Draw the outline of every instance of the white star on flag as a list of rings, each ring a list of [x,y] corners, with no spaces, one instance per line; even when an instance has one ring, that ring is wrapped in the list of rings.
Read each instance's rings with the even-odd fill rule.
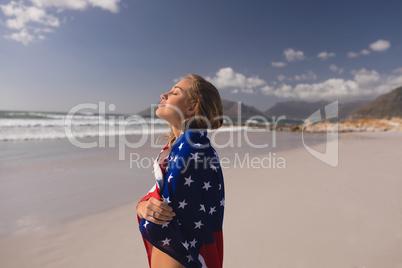
[[[162,228],[168,227],[168,226],[170,222],[166,222],[166,223],[162,225]]]
[[[191,178],[191,174],[188,178],[185,178],[185,182],[184,185],[188,185],[190,188],[190,184],[193,182],[194,182]]]
[[[180,208],[184,209],[184,207],[189,203],[184,202],[186,201],[184,200],[181,202],[178,203],[180,204],[178,208]]]
[[[219,158],[217,153],[214,149],[214,155],[218,158]]]
[[[188,250],[189,244],[186,240],[184,243],[181,244]]]
[[[186,255],[187,259],[188,257],[188,262],[190,262],[194,260],[192,256],[190,255]]]
[[[166,239],[161,241],[163,244],[163,246],[168,245],[169,245],[169,244],[171,240],[171,239],[166,238]]]
[[[223,198],[220,202],[220,206],[225,206],[225,199]]]
[[[145,222],[143,226],[146,228],[149,223],[150,222],[146,221]]]
[[[216,172],[217,171],[217,167],[212,164],[211,163],[211,167],[210,165],[211,169],[212,169]]]
[[[201,147],[203,145],[199,143],[195,143],[197,144],[194,144],[194,146]]]
[[[200,208],[199,211],[203,211],[206,212],[206,210],[204,204],[200,204]]]
[[[193,161],[197,161],[200,157],[199,157],[197,152],[193,154],[192,152],[191,155],[190,160],[193,159],[195,160]]]
[[[168,204],[172,202],[170,201],[168,196],[166,199],[164,196],[163,199],[163,203]]]
[[[177,160],[178,156],[175,156],[173,160],[175,163]]]
[[[173,177],[171,173],[170,176],[169,175],[168,179],[169,184],[170,182]]]
[[[221,186],[223,185],[219,184],[219,190],[221,190]]]
[[[180,151],[184,143],[182,142],[178,148],[179,148]]]
[[[215,207],[211,207],[210,210],[209,214],[211,214],[211,216],[214,212],[218,212],[216,210],[216,205]]]
[[[210,184],[209,180],[206,184],[204,181],[204,187],[202,187],[202,189],[206,189],[207,192],[208,190],[208,189],[212,187]]]
[[[195,238],[192,242],[191,240],[190,243],[191,247],[195,247],[195,244],[198,242]]]
[[[195,228],[193,229],[198,229],[196,228],[201,229],[202,225],[205,225],[203,224],[202,224],[201,220],[197,222],[193,222],[195,223]]]
[[[199,130],[200,134],[200,137],[203,137],[204,136],[204,132],[201,130]]]

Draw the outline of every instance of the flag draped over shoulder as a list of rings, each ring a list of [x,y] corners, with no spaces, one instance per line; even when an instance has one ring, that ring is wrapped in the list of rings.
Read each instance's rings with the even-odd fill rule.
[[[163,225],[158,225],[140,218],[139,227],[150,259],[153,246],[166,253],[186,267],[196,267],[221,268],[223,261],[223,240],[222,227],[225,202],[223,177],[217,153],[212,147],[205,131],[189,129],[185,131],[175,142],[169,155],[163,185],[160,189],[157,184],[140,202],[154,197],[171,206],[176,214],[173,220]]]

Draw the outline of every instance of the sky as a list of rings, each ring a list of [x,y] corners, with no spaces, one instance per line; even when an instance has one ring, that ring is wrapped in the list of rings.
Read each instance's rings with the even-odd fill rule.
[[[98,103],[114,104],[116,113],[134,114],[160,101],[160,94],[169,91],[175,83],[188,73],[196,73],[211,81],[219,90],[222,98],[233,101],[240,101],[264,111],[278,102],[293,100],[313,101],[322,100],[346,102],[372,99],[402,85],[402,15],[402,0],[363,1],[345,0],[334,1],[266,0],[257,1],[231,0],[149,0],[145,1],[129,0],[0,0],[0,110],[47,111],[65,112],[82,103]]]

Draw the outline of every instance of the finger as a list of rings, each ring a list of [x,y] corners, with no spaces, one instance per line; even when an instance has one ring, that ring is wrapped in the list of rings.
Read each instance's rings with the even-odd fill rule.
[[[146,220],[153,223],[160,225],[162,225],[166,223],[166,221],[160,220],[149,215],[146,217],[145,218]]]
[[[175,215],[176,214],[172,211],[168,211],[156,205],[151,202],[148,202],[146,208],[146,213],[144,214],[151,214],[151,216],[153,212],[157,213],[159,218],[163,220],[172,220],[172,219]]]
[[[151,199],[150,197],[150,202],[155,205],[162,208],[163,209],[167,211],[173,211],[173,210],[170,206],[165,203],[163,203],[163,202],[156,199],[152,197]]]
[[[152,212],[154,211],[162,215],[169,217],[173,217],[176,215],[172,208],[164,203],[154,199],[155,200],[151,200],[148,205],[148,210],[152,211]]]
[[[162,225],[171,220],[172,219],[166,220],[159,218],[158,219],[158,214],[153,212],[152,211],[151,215],[147,215],[146,219],[149,221],[159,225]],[[159,217],[161,217],[160,214]]]
[[[168,220],[168,221],[172,220],[175,215],[176,214],[172,211],[167,211],[163,209],[162,208],[152,204],[149,204],[148,208],[147,206],[147,214],[151,214],[151,217],[154,212],[156,213],[153,216],[159,219],[164,220]]]
[[[171,215],[167,215],[156,212],[153,215],[153,217],[159,220],[168,221],[169,221],[173,220],[173,216]]]

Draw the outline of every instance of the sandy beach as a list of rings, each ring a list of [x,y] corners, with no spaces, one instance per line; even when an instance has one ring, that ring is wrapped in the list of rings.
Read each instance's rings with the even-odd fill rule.
[[[225,244],[224,267],[229,268],[257,267],[310,268],[320,267],[331,268],[340,267],[361,268],[365,267],[402,268],[402,174],[402,132],[379,132],[374,133],[339,134],[339,163],[337,167],[332,167],[315,158],[301,146],[286,146],[285,142],[291,138],[300,139],[300,134],[294,133],[287,137],[277,150],[268,151],[253,149],[249,147],[217,149],[221,159],[227,156],[230,162],[224,170],[226,194],[224,233]],[[112,150],[82,156],[83,161],[62,159],[52,165],[36,165],[28,170],[34,176],[40,174],[61,174],[60,170],[78,176],[85,174],[104,176],[96,181],[102,183],[102,195],[92,200],[82,199],[86,202],[95,203],[99,200],[119,200],[109,206],[105,205],[62,221],[36,228],[31,228],[5,236],[0,241],[0,263],[2,268],[81,268],[85,267],[110,268],[147,267],[146,256],[138,229],[135,206],[141,193],[146,193],[152,184],[152,180],[145,178],[137,181],[134,188],[132,181],[124,179],[133,176],[133,170],[128,169],[128,161],[113,162],[117,153]],[[234,166],[234,153],[241,155],[247,154],[256,161],[270,156],[272,165],[275,157],[276,164],[266,168],[259,168]],[[10,164],[2,172],[2,181],[26,174]],[[325,147],[321,142],[325,136],[321,135],[312,147],[322,151]],[[111,175],[120,180],[119,187],[106,180]],[[88,179],[83,197],[93,192]],[[123,189],[132,193],[132,199],[121,198]],[[145,177],[152,177],[148,169],[135,173]],[[71,209],[80,207],[79,203],[68,203],[67,207]],[[143,149],[142,153],[149,156],[157,152]],[[259,134],[254,141],[263,142],[264,136]],[[11,202],[11,198],[2,193],[4,201]],[[108,193],[108,187],[114,188],[113,193]],[[85,168],[79,164],[85,161]],[[54,195],[53,202],[59,201]]]

